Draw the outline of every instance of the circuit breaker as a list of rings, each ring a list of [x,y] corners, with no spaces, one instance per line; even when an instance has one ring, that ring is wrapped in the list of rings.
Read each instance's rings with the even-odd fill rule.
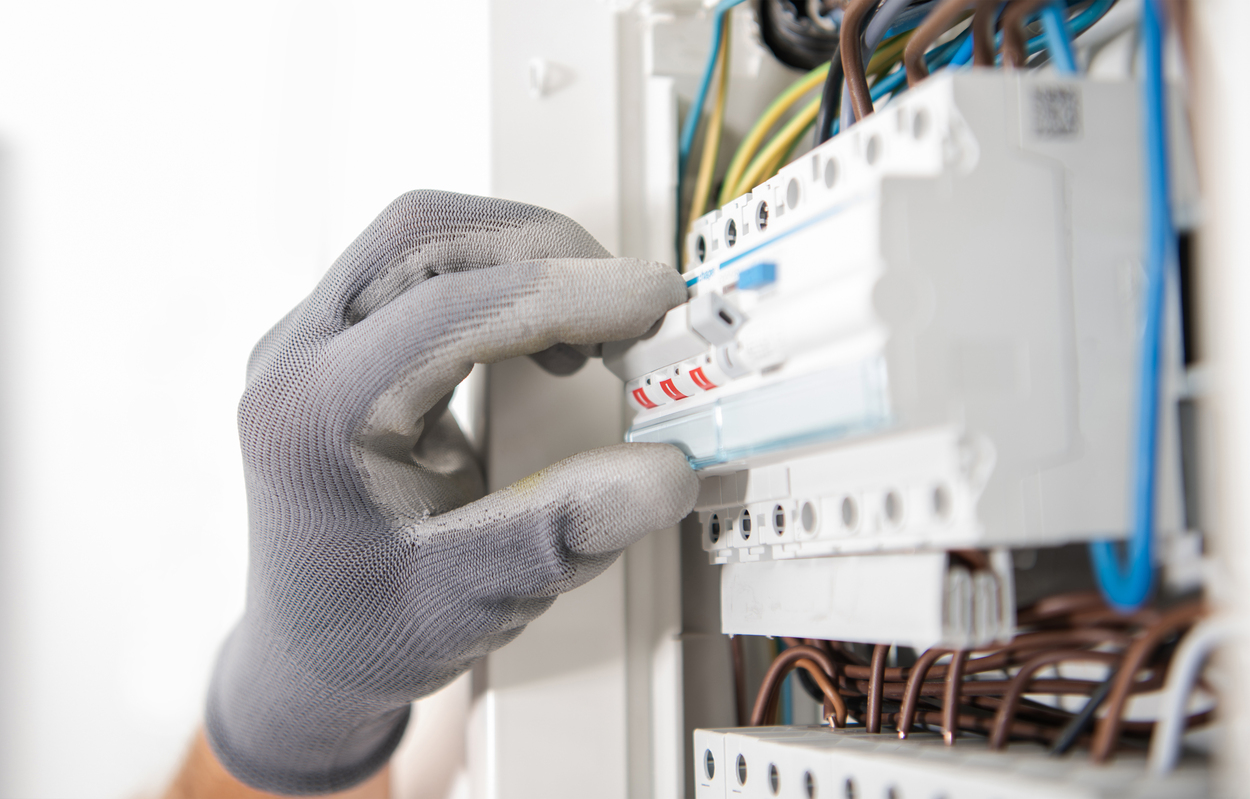
[[[676,444],[700,472],[699,517],[709,558],[723,566],[723,631],[931,646],[983,643],[1012,635],[1014,599],[1005,549],[1124,537],[1130,526],[1131,442],[1139,329],[1143,214],[1138,90],[1130,83],[1092,82],[1026,73],[975,71],[935,76],[847,132],[810,151],[751,192],[696,220],[686,240],[688,304],[675,308],[643,339],[608,346],[604,361],[624,380],[627,400],[637,411],[627,440]],[[1164,533],[1182,528],[1179,471],[1163,467],[1159,522]],[[1165,387],[1179,385],[1177,351],[1168,351]],[[846,601],[874,607],[871,617],[846,612]],[[1174,448],[1173,415],[1165,414],[1164,442]],[[980,559],[960,556],[964,550],[989,552]]]

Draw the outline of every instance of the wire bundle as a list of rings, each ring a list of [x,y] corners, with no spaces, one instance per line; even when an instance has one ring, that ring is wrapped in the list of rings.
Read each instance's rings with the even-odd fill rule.
[[[726,203],[772,176],[797,152],[806,134],[814,128],[817,145],[872,111],[874,103],[914,85],[936,69],[967,64],[993,65],[1000,37],[1003,63],[1023,67],[1031,56],[1045,50],[1059,69],[1075,69],[1070,42],[1103,16],[1116,0],[1077,0],[1072,18],[1066,19],[1068,5],[1061,0],[854,0],[844,8],[836,5],[827,17],[820,2],[800,4],[787,0],[765,0],[758,6],[763,37],[785,63],[807,67],[820,61],[815,54],[830,52],[828,59],[794,82],[764,111],[741,144],[724,176],[717,201]],[[713,40],[704,72],[679,140],[678,208],[684,205],[683,181],[712,81],[720,79],[705,129],[703,153],[692,199],[684,213],[679,213],[678,236],[684,235],[689,224],[705,212],[715,184],[714,170],[728,95],[728,12],[743,0],[720,0],[713,12]],[[1042,18],[1044,34],[1026,40],[1023,25],[1034,17]],[[823,83],[821,96],[800,102]],[[1001,33],[995,35],[994,24],[1003,9]],[[776,45],[776,37],[786,38],[787,46]]]
[[[875,646],[869,659],[858,654],[851,645],[833,641],[784,639],[789,646],[772,663],[758,691],[751,718],[753,727],[772,723],[776,717],[779,689],[786,675],[797,666],[815,679],[804,686],[824,705],[824,717],[832,726],[843,727],[852,716],[872,734],[890,726],[903,739],[916,729],[939,729],[950,746],[961,732],[986,736],[992,749],[1004,749],[1012,739],[1040,742],[1059,755],[1076,745],[1089,746],[1091,760],[1104,763],[1124,739],[1148,739],[1156,722],[1126,721],[1124,711],[1132,696],[1162,689],[1178,642],[1206,613],[1199,602],[1163,611],[1148,608],[1126,616],[1107,606],[1096,591],[1083,591],[1046,598],[1019,613],[1020,634],[1007,644],[972,650],[929,649],[910,666],[886,668],[888,645]],[[1065,663],[1093,663],[1111,670],[1105,681],[1043,676],[1045,671]],[[1089,696],[1080,711],[1072,713],[1028,697],[1037,696]],[[1194,727],[1211,721],[1211,711],[1188,716],[1183,726]],[[1105,704],[1106,712],[1096,720],[1096,711]]]

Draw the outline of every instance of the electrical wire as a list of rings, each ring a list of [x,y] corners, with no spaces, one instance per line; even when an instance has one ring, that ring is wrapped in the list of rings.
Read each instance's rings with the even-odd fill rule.
[[[861,42],[867,27],[877,12],[877,0],[851,0],[845,11],[840,36],[840,52],[844,75],[845,86],[849,91],[855,118],[860,120],[873,112],[870,90],[863,69]]]
[[[1116,666],[1121,658],[1118,654],[1104,652],[1075,650],[1059,650],[1038,655],[1024,664],[1013,678],[996,715],[989,743],[989,749],[1000,750],[1006,746],[1011,718],[1033,675],[1041,668],[1063,662],[1085,662]]]
[[[814,3],[801,0],[760,0],[756,5],[759,33],[763,42],[779,62],[795,69],[808,70],[828,60],[838,41],[838,25],[833,19],[821,16]]]
[[[914,31],[907,31],[885,40],[872,56],[865,68],[868,77],[878,77],[888,73],[900,61],[906,45]]]
[[[805,668],[825,693],[825,698],[832,707],[834,725],[840,727],[845,725],[847,710],[844,700],[836,689],[832,678],[836,677],[836,665],[827,653],[815,647],[803,645],[786,648],[776,657],[762,680],[751,716],[751,726],[762,726],[774,717],[776,712],[776,697],[781,680],[795,667]]]
[[[774,172],[781,159],[789,148],[815,120],[820,106],[820,98],[812,101],[792,117],[764,148],[759,151],[745,170],[731,194],[734,197],[739,196],[765,180],[771,168]]]
[[[1002,16],[1002,29],[1003,33],[1001,47],[1002,64],[1013,69],[1023,69],[1027,66],[1028,46],[1024,25],[1033,16],[1038,13],[1043,6],[1049,4],[1052,0],[1014,0]],[[1041,38],[1045,41],[1045,33]]]
[[[1201,666],[1215,646],[1231,636],[1235,630],[1232,620],[1227,615],[1205,620],[1196,625],[1182,641],[1173,657],[1160,705],[1159,719],[1151,739],[1148,766],[1151,775],[1162,776],[1172,770],[1179,755],[1180,741],[1185,719],[1185,706]]]
[[[965,650],[958,650],[952,654],[951,663],[947,673],[945,683],[942,724],[944,743],[948,746],[953,745],[958,732],[958,723],[957,718],[961,690],[969,652]]]
[[[964,45],[971,35],[970,27],[947,43],[931,50],[924,55],[926,74],[947,65],[954,56]],[[877,82],[872,88],[872,97],[874,102],[889,94],[907,87],[907,73],[905,68],[893,71]],[[918,28],[912,39],[920,33]],[[906,48],[904,54],[904,65],[906,62]],[[912,46],[909,40],[908,47]]]
[[[881,725],[882,702],[886,659],[890,648],[889,644],[876,644],[873,650],[870,669],[871,674],[868,697],[866,725],[868,733],[879,733]]]
[[[1095,713],[1109,694],[1114,682],[1114,675],[1101,683],[1089,697],[1079,713],[1074,716],[1062,730],[1059,736],[1052,745],[1048,753],[1053,756],[1065,755],[1093,720]]]
[[[1104,16],[1118,0],[1094,0],[1065,23],[1065,28],[1069,41],[1083,34]],[[1024,62],[1030,56],[1048,47],[1045,33],[1027,41],[1024,47]],[[950,61],[950,66],[960,66],[966,64],[973,56],[971,43],[966,43]],[[998,49],[987,38],[987,42],[994,51]],[[994,63],[992,59],[986,65]]]
[[[690,210],[687,216],[687,229],[699,217],[706,213],[708,201],[710,197],[725,111],[729,79],[731,19],[726,18],[722,28],[723,43],[719,49],[718,62],[718,88],[710,117],[705,130],[704,143]]]
[[[843,77],[842,64],[840,50],[835,49],[830,62],[822,92],[816,123],[816,145],[822,144],[833,136],[836,128]]]
[[[845,707],[870,733],[892,725],[902,739],[916,726],[939,729],[948,746],[964,731],[988,736],[990,748],[1001,748],[1017,738],[1036,741],[1061,754],[1076,743],[1090,741],[1091,758],[1105,757],[1120,739],[1178,735],[1177,730],[1209,722],[1215,716],[1211,710],[1183,717],[1183,702],[1209,646],[1204,626],[1180,638],[1204,613],[1200,604],[1129,616],[1104,615],[1096,627],[1080,621],[1097,606],[1110,612],[1097,593],[1079,592],[1044,599],[1017,614],[1023,631],[1008,643],[967,650],[931,649],[921,653],[912,666],[886,667],[887,645],[874,646],[870,662],[858,656],[846,643],[783,639],[789,647],[778,655],[761,685],[752,714],[753,725],[769,724],[777,716],[779,691],[789,671],[809,660],[814,698],[825,703],[825,718],[837,724],[831,693],[838,695]],[[1166,677],[1172,711],[1165,707],[1156,721],[1127,721],[1122,717],[1129,697],[1163,689]],[[1105,680],[1036,677],[1042,669],[1064,662],[1088,662],[1107,666],[1112,674]],[[1090,697],[1078,714],[1028,698],[1034,695]],[[1107,708],[1093,735],[1084,732],[1101,705]],[[1158,747],[1174,747],[1173,739],[1160,737]],[[897,701],[897,713],[886,708]]]
[[[909,5],[912,0],[884,0],[880,8],[867,25],[863,38],[863,68],[867,73],[869,64],[886,33]],[[841,102],[840,127],[843,131],[855,122],[850,101],[849,82],[844,82]]]
[[[737,197],[734,191],[751,159],[755,154],[769,131],[801,98],[824,80],[829,64],[823,64],[792,83],[769,105],[756,121],[737,149],[727,169],[718,203],[722,205]]]
[[[1066,9],[1060,0],[1054,0],[1042,8],[1041,17],[1043,24],[1043,34],[1050,59],[1058,73],[1068,75],[1077,74],[1076,62],[1066,24]]]
[[[779,162],[777,169],[782,165],[790,163],[796,158],[798,151],[814,129],[816,122],[815,117],[800,132]]]
[[[1107,700],[1107,711],[1096,727],[1091,748],[1091,759],[1095,762],[1104,762],[1110,757],[1123,722],[1122,715],[1130,694],[1141,687],[1135,683],[1138,671],[1146,665],[1149,657],[1164,639],[1192,625],[1204,615],[1205,611],[1201,604],[1191,604],[1170,611],[1141,635],[1126,652]]]
[[[736,153],[723,182],[719,203],[723,204],[753,188],[777,170],[783,164],[791,161],[808,127],[816,126],[816,144],[823,143],[841,128],[838,115],[842,107],[842,60],[839,51],[828,65],[822,65],[799,80],[778,97],[752,129]],[[927,3],[914,5],[902,12],[885,33],[888,40],[872,56],[865,70],[866,76],[886,74],[873,85],[870,94],[873,103],[904,89],[902,70],[892,73],[888,72],[917,31],[916,27],[939,2],[932,0]],[[995,46],[991,13],[1007,0],[974,0],[964,8],[972,7],[984,12],[980,20],[974,13],[973,26],[982,31],[983,46],[974,54],[975,37],[971,27],[949,42],[924,53],[925,72],[945,66],[958,66],[975,59],[992,63]],[[790,143],[788,149],[769,158],[754,160],[761,142],[768,131],[817,79],[819,75],[824,75],[824,87],[816,118],[793,137],[786,136]],[[1067,22],[1069,36],[1078,36],[1100,19],[1117,0],[1096,0]],[[1042,35],[1025,43],[1029,54],[1045,47]],[[794,91],[801,84],[804,91]],[[752,174],[744,176],[749,168]]]
[[[1163,69],[1163,34],[1161,14],[1155,0],[1145,0],[1142,5],[1143,93],[1143,144],[1148,188],[1145,253],[1146,272],[1143,311],[1144,328],[1140,348],[1134,488],[1133,527],[1128,543],[1127,572],[1121,565],[1113,541],[1091,541],[1089,551],[1099,586],[1110,605],[1123,611],[1139,608],[1150,595],[1153,582],[1154,510],[1158,432],[1160,352],[1166,271],[1174,264],[1175,238],[1171,214]]]
[[[720,0],[714,10],[712,43],[707,62],[687,116],[683,123],[678,145],[677,184],[676,202],[677,216],[675,229],[677,237],[675,244],[679,259],[682,251],[681,240],[685,229],[683,225],[681,212],[684,190],[684,177],[689,156],[692,149],[697,128],[701,118],[709,86],[716,67],[723,38],[722,34],[726,13],[745,0]]]
[[[930,75],[930,68],[925,59],[925,53],[942,34],[958,22],[963,15],[982,4],[984,0],[943,0],[925,19],[910,40],[904,52],[903,60],[908,86],[914,86]],[[968,29],[975,35],[974,25]],[[973,46],[974,54],[977,49],[975,40]]]
[[[925,0],[925,2],[917,2],[907,9],[895,20],[893,25],[885,32],[885,38],[889,39],[904,32],[914,30],[934,7],[939,0]]]
[[[951,650],[937,649],[930,649],[921,655],[912,669],[906,683],[904,697],[897,724],[898,737],[903,740],[908,736],[924,682],[933,664],[941,657],[952,653]]]
[[[741,636],[730,636],[730,642],[733,674],[735,690],[735,705],[736,717],[738,726],[746,726],[748,722],[747,693],[745,670],[745,654]]]

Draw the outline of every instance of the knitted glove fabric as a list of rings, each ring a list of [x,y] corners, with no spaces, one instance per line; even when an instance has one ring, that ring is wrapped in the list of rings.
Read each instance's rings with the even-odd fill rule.
[[[580,227],[554,212],[504,201],[436,192],[413,192],[394,202],[343,254],[312,294],[263,337],[251,357],[238,416],[249,503],[250,549],[246,612],[222,648],[211,683],[205,721],[209,742],[221,763],[243,782],[274,793],[311,794],[342,790],[367,778],[385,763],[405,730],[411,700],[439,689],[484,655],[508,642],[563,593],[602,573],[623,549],[650,531],[674,524],[693,508],[698,482],[680,452],[664,445],[619,445],[577,455],[483,499],[481,469],[447,408],[449,393],[478,364],[530,353],[555,371],[568,372],[600,343],[640,335],[687,294],[679,274],[660,264],[613,258]]]

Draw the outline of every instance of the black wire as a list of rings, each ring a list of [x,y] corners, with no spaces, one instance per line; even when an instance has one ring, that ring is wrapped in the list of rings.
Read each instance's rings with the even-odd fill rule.
[[[1116,677],[1114,672],[1110,677],[1096,687],[1083,708],[1065,726],[1049,751],[1049,755],[1056,756],[1065,754],[1074,744],[1081,734],[1090,723],[1098,709],[1108,696]]]
[[[816,145],[822,144],[832,138],[834,121],[839,117],[843,81],[844,77],[840,46],[831,55],[830,66],[822,92],[816,127]],[[869,24],[880,8],[874,5],[863,15],[857,35],[862,39]]]
[[[840,49],[835,47],[830,61],[830,65],[822,91],[816,126],[816,145],[822,144],[832,138],[832,127],[840,112],[840,102],[842,90],[843,72]]]
[[[814,700],[819,703],[823,703],[825,697],[823,692],[816,683],[809,673],[804,669],[796,669],[799,681],[805,692]]]

